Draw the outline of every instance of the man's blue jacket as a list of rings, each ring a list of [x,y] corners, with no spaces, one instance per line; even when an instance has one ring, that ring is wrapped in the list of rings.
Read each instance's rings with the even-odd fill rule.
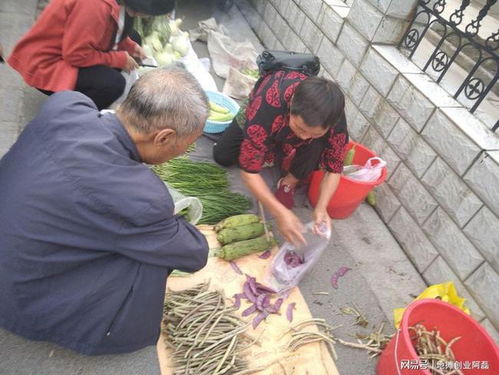
[[[207,241],[197,229],[173,214],[174,203],[164,184],[144,165],[130,136],[114,114],[100,114],[90,99],[77,92],[62,92],[53,95],[46,101],[35,119],[27,125],[17,141],[0,162],[0,327],[30,339],[50,341],[85,354],[98,354],[128,352],[156,343],[159,335],[166,280],[172,268],[193,272],[205,266],[208,253]]]

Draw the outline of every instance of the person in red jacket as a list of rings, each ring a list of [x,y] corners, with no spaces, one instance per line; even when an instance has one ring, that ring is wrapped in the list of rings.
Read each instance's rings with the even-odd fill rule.
[[[8,60],[9,65],[20,73],[28,85],[38,89],[47,95],[64,90],[76,90],[91,98],[99,109],[106,108],[122,95],[125,87],[125,80],[120,70],[128,72],[138,67],[136,60],[146,58],[144,50],[130,38],[133,24],[133,17],[153,16],[166,14],[174,10],[175,0],[52,0],[26,35],[18,42]]]

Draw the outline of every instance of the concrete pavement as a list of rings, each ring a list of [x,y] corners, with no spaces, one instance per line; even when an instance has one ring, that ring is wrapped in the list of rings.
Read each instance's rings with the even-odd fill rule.
[[[19,75],[5,64],[0,64],[0,158],[6,152],[15,141],[26,121],[31,119],[35,113],[44,96],[32,89],[27,87]],[[34,21],[37,10],[38,0],[2,0],[0,3],[0,42],[4,48],[4,57],[8,56],[11,50],[15,44],[30,27]]]

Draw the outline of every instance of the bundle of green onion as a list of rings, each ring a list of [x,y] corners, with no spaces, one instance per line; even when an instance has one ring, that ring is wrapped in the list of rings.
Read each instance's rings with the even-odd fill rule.
[[[227,217],[246,212],[251,206],[250,200],[244,195],[232,192],[228,190],[229,183],[227,173],[225,170],[211,163],[193,161],[186,158],[177,158],[168,162],[152,167],[152,170],[164,181],[184,195],[199,198],[203,205],[203,215],[198,224],[215,224]]]

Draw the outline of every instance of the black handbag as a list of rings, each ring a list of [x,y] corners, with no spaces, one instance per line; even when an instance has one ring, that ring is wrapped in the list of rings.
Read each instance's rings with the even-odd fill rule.
[[[282,70],[298,71],[310,76],[317,76],[320,70],[320,61],[317,56],[310,54],[285,51],[269,50],[265,50],[258,56],[256,61],[259,68],[260,75],[264,75],[269,72],[273,71]]]

